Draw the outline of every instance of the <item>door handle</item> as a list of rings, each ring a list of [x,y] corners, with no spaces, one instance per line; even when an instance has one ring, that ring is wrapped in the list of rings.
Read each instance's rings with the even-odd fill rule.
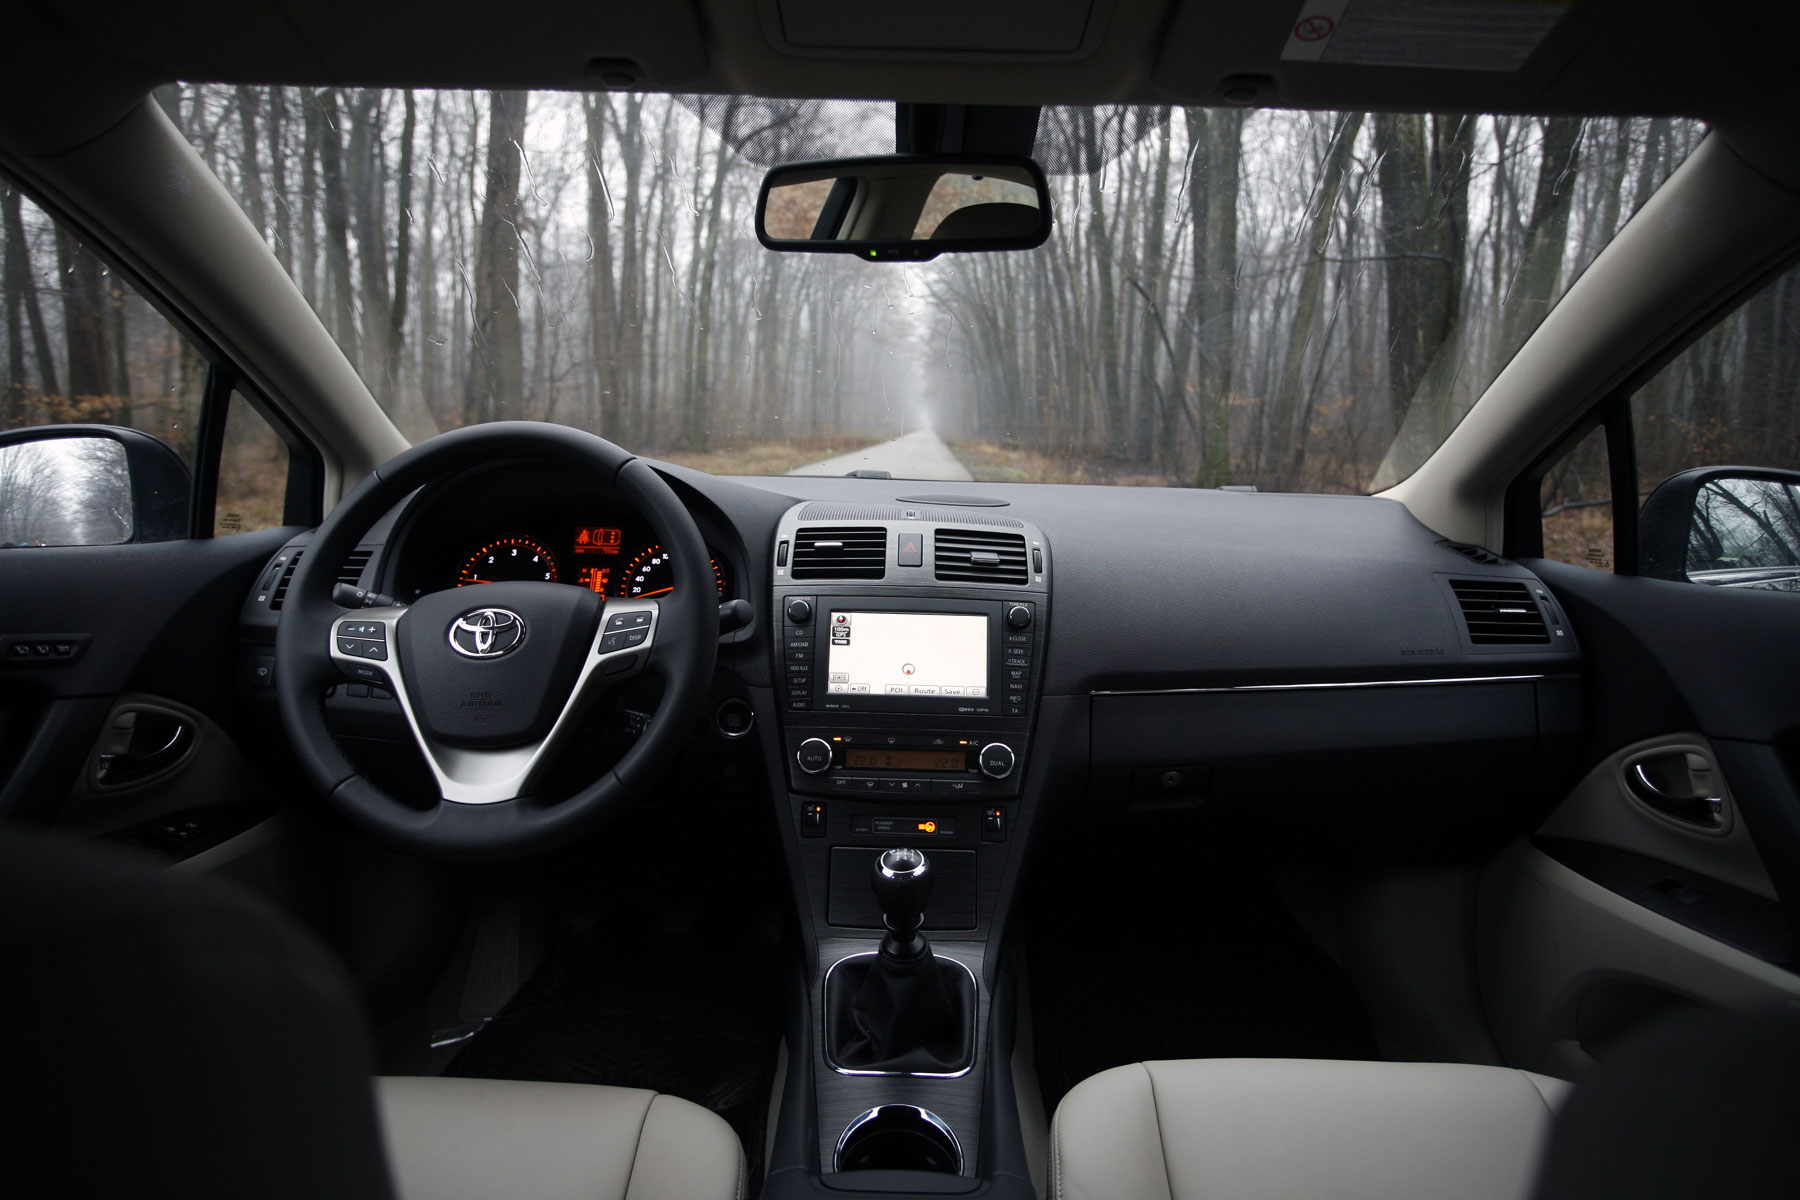
[[[117,787],[155,775],[179,762],[192,746],[195,736],[193,727],[185,721],[175,721],[162,744],[153,749],[137,752],[100,753],[97,757],[95,776],[98,782],[111,787]]]
[[[1722,793],[1714,784],[1714,767],[1704,755],[1677,750],[1648,756],[1629,765],[1626,771],[1627,786],[1635,797],[1652,808],[1678,820],[1706,829],[1718,829],[1724,826]]]

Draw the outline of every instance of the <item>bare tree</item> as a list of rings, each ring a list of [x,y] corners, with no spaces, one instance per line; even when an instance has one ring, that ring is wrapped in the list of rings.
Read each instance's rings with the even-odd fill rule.
[[[490,421],[506,413],[520,414],[524,396],[524,369],[519,288],[519,223],[520,149],[525,129],[528,95],[525,91],[492,91],[490,97],[485,180],[480,235],[477,241],[471,363],[465,394],[465,421]]]

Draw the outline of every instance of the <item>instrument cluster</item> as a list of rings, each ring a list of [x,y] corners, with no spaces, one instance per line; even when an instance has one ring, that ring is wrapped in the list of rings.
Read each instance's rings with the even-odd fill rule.
[[[649,530],[622,524],[576,525],[550,537],[536,531],[510,532],[481,541],[469,549],[454,572],[454,587],[502,581],[536,581],[569,583],[612,598],[651,598],[672,592],[677,584],[671,560]],[[709,546],[714,586],[721,597],[727,595],[726,575],[718,553]]]
[[[506,581],[549,582],[581,587],[610,598],[641,599],[666,595],[682,584],[653,527],[621,496],[571,471],[512,462],[493,464],[417,496],[395,528],[399,544],[389,591],[408,600],[429,592]],[[709,543],[714,588],[722,598],[734,595],[728,558]]]

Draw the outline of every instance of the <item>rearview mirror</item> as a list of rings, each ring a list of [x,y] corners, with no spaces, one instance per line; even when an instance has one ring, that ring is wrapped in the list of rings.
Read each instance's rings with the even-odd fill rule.
[[[1032,159],[1009,156],[918,156],[896,155],[777,166],[766,174],[755,213],[758,240],[770,250],[849,253],[874,261],[927,261],[945,252],[1031,249],[1048,239],[1052,220],[1050,191],[1043,170]]]
[[[1646,500],[1639,517],[1642,574],[1647,576],[1720,586],[1764,590],[1800,591],[1800,472],[1746,467],[1709,467],[1681,472],[1664,481]]]

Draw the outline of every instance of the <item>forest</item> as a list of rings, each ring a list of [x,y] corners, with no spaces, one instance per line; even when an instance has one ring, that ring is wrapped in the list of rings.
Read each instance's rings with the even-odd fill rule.
[[[776,472],[925,427],[943,437],[976,477],[1366,493],[1402,479],[1439,444],[1573,280],[1706,133],[1693,121],[1143,107],[1043,110],[1037,152],[1052,174],[1055,226],[1050,243],[1030,253],[951,255],[913,266],[764,250],[750,227],[760,178],[770,162],[892,150],[892,105],[685,96],[183,85],[160,89],[156,101],[228,188],[396,424],[410,437],[503,417],[557,421],[595,431],[634,450],[719,471]],[[4,192],[5,427],[76,416],[134,424],[183,442],[202,364],[127,287],[13,188]],[[1793,320],[1791,287],[1762,298],[1719,329],[1708,358],[1658,381],[1660,451],[1679,459],[1703,435],[1718,454],[1797,437],[1792,381],[1753,361],[1751,329]],[[1691,414],[1725,397],[1705,431]],[[1574,493],[1606,484],[1570,475]]]

